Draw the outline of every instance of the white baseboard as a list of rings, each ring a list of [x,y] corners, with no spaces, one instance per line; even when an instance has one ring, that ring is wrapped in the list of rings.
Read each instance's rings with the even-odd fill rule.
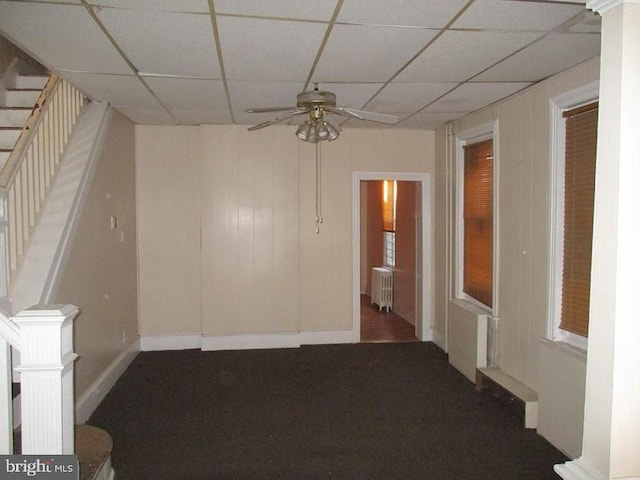
[[[202,336],[202,351],[227,350],[269,349],[282,348],[296,348],[300,347],[300,337],[298,333],[290,333],[264,334],[248,334],[221,336]]]
[[[229,350],[267,349],[284,348],[298,348],[302,345],[339,344],[352,343],[352,330],[333,330],[327,331],[288,332],[281,333],[247,334],[213,336],[189,335],[165,336],[149,336],[140,338],[140,351],[153,351],[199,349],[206,351]]]
[[[300,333],[300,344],[303,345],[338,344],[349,344],[353,342],[353,334],[352,330],[337,330],[333,331],[306,331]]]
[[[199,349],[202,345],[202,336],[198,334],[193,334],[191,335],[180,335],[172,336],[168,335],[156,336],[150,336],[140,337],[140,351],[153,351],[176,350]]]
[[[80,424],[85,423],[130,364],[140,351],[140,344],[138,339],[129,345],[105,370],[87,389],[77,400],[75,411],[76,417],[75,421]]]
[[[598,472],[582,457],[562,464],[555,465],[554,468],[555,472],[564,480],[605,480],[605,476]]]

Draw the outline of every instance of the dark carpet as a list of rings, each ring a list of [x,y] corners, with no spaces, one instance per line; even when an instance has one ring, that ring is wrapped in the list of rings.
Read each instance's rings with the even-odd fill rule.
[[[114,437],[113,462],[118,480],[165,479],[179,480],[344,479],[354,480],[427,479],[486,480],[515,479],[558,479],[552,468],[568,459],[533,431],[524,429],[520,418],[500,403],[475,391],[474,385],[449,365],[445,354],[432,343],[312,346],[294,349],[223,352],[180,351],[140,353],[88,422],[106,430]]]

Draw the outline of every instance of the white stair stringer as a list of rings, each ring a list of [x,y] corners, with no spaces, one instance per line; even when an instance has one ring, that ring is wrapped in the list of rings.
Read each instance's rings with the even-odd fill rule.
[[[111,117],[111,109],[107,103],[89,102],[78,119],[60,164],[59,170],[25,255],[22,265],[10,294],[12,311],[17,312],[36,304],[48,304],[56,290],[59,274],[68,251],[67,246],[71,240],[100,155]]]

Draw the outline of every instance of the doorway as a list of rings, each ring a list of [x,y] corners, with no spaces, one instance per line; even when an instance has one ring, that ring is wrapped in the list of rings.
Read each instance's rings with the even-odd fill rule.
[[[378,333],[381,340],[387,336],[389,341],[431,340],[431,304],[430,291],[431,269],[430,208],[430,176],[426,174],[417,174],[377,172],[354,172],[353,177],[353,230],[353,342],[358,343],[364,339],[360,328],[365,328],[364,335],[375,340],[377,333],[372,337],[367,334],[367,322],[373,318],[374,326],[376,321],[388,331]],[[383,180],[395,180],[402,195],[398,200],[399,211],[397,236],[400,265],[393,265],[397,300],[390,313],[380,312],[376,305],[370,306],[371,284],[371,268],[388,264],[387,247],[384,247],[385,255],[383,260],[383,229],[378,200],[382,198],[380,192]],[[376,241],[370,239],[373,234]]]

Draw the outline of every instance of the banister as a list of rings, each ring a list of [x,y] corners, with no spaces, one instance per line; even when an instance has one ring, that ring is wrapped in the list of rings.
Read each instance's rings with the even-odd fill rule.
[[[51,73],[49,80],[40,94],[32,112],[19,138],[14,147],[12,152],[0,171],[0,187],[7,187],[14,179],[18,169],[23,153],[31,142],[39,124],[43,121],[44,116],[44,112],[49,106],[49,101],[62,80],[56,75]]]
[[[70,84],[56,76],[52,75],[39,98],[34,110],[13,151],[0,172],[0,250],[4,248],[4,252],[0,252],[0,297],[8,297],[19,271],[31,238],[59,168],[60,162],[75,123],[86,101],[85,95]]]
[[[19,350],[21,345],[20,338],[20,333],[18,325],[0,309],[0,334],[8,343],[14,347]]]

